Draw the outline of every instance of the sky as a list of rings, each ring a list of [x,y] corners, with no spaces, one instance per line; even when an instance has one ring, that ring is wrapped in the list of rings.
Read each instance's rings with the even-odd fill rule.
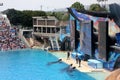
[[[74,3],[77,1],[78,2],[82,3],[84,5],[89,5],[94,3],[98,3],[97,0],[0,0],[0,3],[3,3],[3,6],[0,6],[0,11],[3,11],[4,10],[13,8],[17,10],[39,10],[48,11],[56,9],[65,8],[69,7]],[[105,3],[108,4],[115,3],[119,3],[120,5],[120,0],[109,0]]]

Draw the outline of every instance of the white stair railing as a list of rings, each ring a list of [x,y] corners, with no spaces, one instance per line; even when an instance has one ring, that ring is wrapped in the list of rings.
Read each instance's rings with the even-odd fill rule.
[[[61,49],[60,48],[57,38],[56,36],[55,39],[56,37],[55,41],[56,39],[57,50]]]
[[[53,50],[54,50],[53,41],[52,42],[52,37],[48,38],[50,39],[51,45]]]
[[[53,50],[59,50],[59,45],[56,37],[50,37],[50,39],[51,45]]]

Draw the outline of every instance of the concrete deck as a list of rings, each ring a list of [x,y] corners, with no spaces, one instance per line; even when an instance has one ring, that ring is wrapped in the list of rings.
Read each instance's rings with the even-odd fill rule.
[[[73,64],[73,66],[75,66],[77,70],[81,71],[82,72],[94,72],[92,71],[101,72],[110,72],[104,69],[97,69],[90,67],[87,63],[87,61],[81,61],[81,65],[80,68],[78,63],[77,65],[75,59],[72,59],[72,58],[68,60],[64,58],[62,58],[63,61],[68,64]]]
[[[81,61],[81,67],[79,67],[79,64],[76,64],[76,60],[72,58],[68,59],[67,58],[67,52],[63,51],[58,51],[57,53],[60,53],[58,54],[63,53],[66,54],[66,58],[62,58],[62,61],[68,64],[73,64],[73,66],[75,66],[77,70],[81,71],[82,72],[95,72],[93,71],[98,72],[105,72],[110,73],[110,71],[103,69],[97,69],[90,67],[87,63],[87,61]],[[56,53],[57,52],[52,51],[52,53]],[[61,54],[61,55],[62,55],[63,54]]]

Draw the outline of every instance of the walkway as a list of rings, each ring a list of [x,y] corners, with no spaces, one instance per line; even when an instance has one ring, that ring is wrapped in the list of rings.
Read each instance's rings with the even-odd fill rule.
[[[87,72],[94,72],[92,71],[101,72],[109,72],[109,71],[102,69],[96,69],[89,66],[88,67],[87,61],[81,61],[81,67],[77,67],[80,65],[76,64],[76,63],[75,59],[72,59],[72,58],[69,60],[68,60],[64,58],[62,59],[65,63],[70,64],[72,63],[74,67],[75,65],[76,69],[80,70],[78,71]]]
[[[77,67],[80,65],[78,63],[77,65],[75,59],[71,58],[68,60],[67,59],[65,56],[63,59],[62,57],[62,61],[63,61],[68,64],[73,64],[73,66],[75,66],[77,70],[81,71],[82,72],[95,72],[93,71],[100,72],[105,72],[110,73],[110,71],[103,69],[97,69],[90,67],[87,63],[87,61],[81,61],[81,67]],[[67,54],[67,52],[63,51],[58,51],[57,53],[58,53],[62,55],[63,54],[68,55]],[[53,51],[52,53],[56,53],[56,52]],[[61,53],[62,53],[62,54],[61,54]]]

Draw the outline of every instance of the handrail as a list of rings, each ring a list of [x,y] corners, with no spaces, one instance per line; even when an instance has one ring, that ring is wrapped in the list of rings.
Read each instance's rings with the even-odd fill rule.
[[[53,50],[57,50],[55,49],[59,50],[59,45],[57,40],[55,36],[54,37],[50,37],[49,36],[52,47]]]

